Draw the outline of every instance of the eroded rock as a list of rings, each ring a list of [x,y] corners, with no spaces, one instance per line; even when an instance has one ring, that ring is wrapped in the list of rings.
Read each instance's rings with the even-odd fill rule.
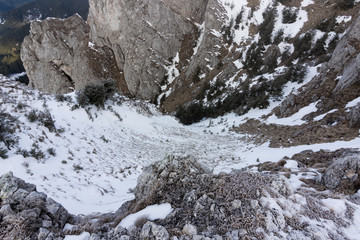
[[[59,235],[67,220],[69,215],[65,208],[48,197],[43,193],[36,192],[36,188],[33,184],[29,184],[22,180],[13,176],[14,175],[10,172],[0,177],[0,214],[3,218],[0,222],[0,239],[47,239],[51,234],[55,238]]]

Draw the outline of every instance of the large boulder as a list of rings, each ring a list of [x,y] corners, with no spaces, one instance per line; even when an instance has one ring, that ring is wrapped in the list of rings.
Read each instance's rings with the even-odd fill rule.
[[[323,182],[327,188],[341,192],[345,193],[350,194],[356,193],[360,188],[360,155],[356,154],[340,158],[333,162],[327,169],[322,178]]]

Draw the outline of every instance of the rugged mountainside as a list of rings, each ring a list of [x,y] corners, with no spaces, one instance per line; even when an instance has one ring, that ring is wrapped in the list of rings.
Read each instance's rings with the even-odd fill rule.
[[[22,46],[22,59],[29,74],[31,86],[50,93],[69,92],[69,81],[75,89],[81,89],[88,83],[96,81],[115,81],[123,94],[156,102],[165,112],[173,112],[177,110],[177,115],[183,123],[190,123],[198,121],[205,117],[215,117],[233,110],[242,114],[255,107],[264,108],[269,104],[269,100],[280,95],[283,85],[288,82],[301,82],[309,67],[330,61],[322,66],[323,74],[329,69],[335,68],[332,81],[346,68],[348,77],[344,76],[341,82],[346,81],[350,90],[354,82],[345,79],[356,75],[355,68],[345,64],[349,59],[340,59],[341,48],[351,43],[356,44],[353,36],[346,37],[349,41],[344,40],[331,57],[339,39],[350,24],[353,23],[353,34],[356,40],[358,11],[360,5],[353,1],[305,1],[253,0],[234,4],[227,0],[196,1],[196,4],[185,1],[146,1],[130,2],[106,0],[108,1],[90,1],[88,23],[89,31],[79,31],[79,45],[84,50],[78,52],[70,46],[66,49],[61,49],[55,43],[69,40],[62,34],[55,34],[66,30],[65,22],[58,20],[46,20],[56,22],[57,29],[46,28],[47,22],[42,22],[44,31],[35,31],[39,23],[34,23],[30,35]],[[85,72],[90,72],[89,76],[73,71],[63,71],[76,65]],[[33,40],[46,38],[46,34],[56,36],[52,42]],[[42,71],[31,71],[39,65],[46,65]],[[100,53],[95,58],[93,53],[84,57],[80,52]],[[49,73],[49,79],[61,79],[52,83],[44,77]],[[344,102],[355,98],[357,94],[350,94]],[[356,45],[350,51],[353,56],[357,55]],[[83,59],[83,64],[73,64],[78,59]],[[328,78],[321,74],[318,81],[326,82],[323,78]],[[303,101],[298,107],[305,106],[309,101]],[[344,65],[333,68],[341,60]],[[110,68],[106,69],[103,64],[106,60]],[[68,52],[71,51],[73,60],[69,59]],[[46,54],[40,49],[46,49]]]
[[[136,1],[90,0],[88,22],[76,15],[66,19],[49,19],[31,23],[30,34],[21,46],[22,59],[30,79],[30,86],[42,91],[33,90],[6,78],[0,78],[0,155],[2,162],[0,185],[0,229],[6,230],[1,237],[11,239],[18,230],[7,226],[13,223],[25,234],[32,234],[40,239],[158,239],[171,240],[272,239],[359,239],[360,205],[360,136],[359,45],[360,31],[359,0],[250,0],[246,1],[216,0],[182,1],[168,0]],[[35,187],[17,179],[14,175],[32,183],[65,206],[69,213],[45,195],[36,192]],[[28,206],[17,198],[18,191],[42,206]],[[46,205],[51,203],[66,216],[62,220]],[[184,125],[171,116],[162,115],[158,110],[176,115]],[[114,94],[115,87],[121,94]]]

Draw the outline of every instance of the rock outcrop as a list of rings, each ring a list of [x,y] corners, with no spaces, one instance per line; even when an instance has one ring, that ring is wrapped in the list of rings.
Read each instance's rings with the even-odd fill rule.
[[[323,177],[323,181],[326,187],[330,189],[333,189],[337,191],[349,194],[353,194],[357,192],[360,188],[360,170],[359,172],[360,166],[360,154],[354,154],[341,158],[340,158],[333,162],[326,170]]]
[[[360,88],[360,70],[359,66],[360,56],[360,15],[358,15],[356,19],[348,29],[337,45],[330,60],[322,66],[318,75],[302,88],[302,90],[296,94],[289,95],[285,101],[275,111],[276,115],[280,117],[287,117],[293,114],[303,107],[308,105],[311,103],[319,101],[316,106],[320,115],[321,114],[336,108],[343,108],[350,101],[358,97]],[[353,114],[348,116],[348,120],[353,121],[350,119],[356,116]],[[339,121],[345,120],[341,115]],[[354,126],[357,125],[353,123],[350,125]]]
[[[106,81],[114,81],[123,93],[127,94],[127,88],[123,81],[121,73],[117,66],[114,55],[111,49],[107,48],[97,48],[89,42],[89,27],[78,14],[66,19],[48,19],[44,21],[35,21],[31,23],[30,35],[25,38],[21,50],[21,58],[30,80],[29,85],[44,92],[55,93],[67,93],[77,89],[83,89],[87,84],[100,83]]]
[[[65,209],[42,193],[36,192],[35,186],[15,177],[10,173],[0,177],[0,239],[62,239],[67,235],[79,235],[85,239],[160,239],[164,240],[173,239],[207,239],[211,240],[232,239],[276,239],[277,235],[287,239],[319,239],[340,238],[344,236],[343,230],[353,223],[352,214],[339,217],[334,211],[328,210],[319,199],[324,198],[324,193],[317,193],[311,189],[308,193],[305,188],[295,192],[290,188],[287,179],[277,174],[265,174],[252,172],[236,171],[228,174],[222,173],[217,175],[213,174],[193,157],[174,157],[170,156],[145,168],[134,191],[136,198],[122,205],[117,212],[108,214],[87,216],[70,216]],[[137,219],[132,226],[125,228],[121,227],[121,220],[128,215],[136,212],[150,205],[168,202],[174,210],[163,220]],[[329,178],[336,177],[335,181],[328,181],[332,186],[338,185],[339,181],[343,181],[343,173],[338,174],[339,170],[333,170],[331,175],[329,166]],[[345,159],[339,163],[335,162],[333,167],[349,164],[358,169],[358,155],[356,159]],[[347,212],[353,210],[349,204]],[[324,220],[332,224],[323,225]]]
[[[133,96],[155,101],[157,96],[163,91],[181,74],[185,80],[202,71],[206,71],[206,64],[213,68],[218,62],[216,44],[221,40],[212,31],[220,31],[222,22],[216,15],[220,4],[214,0],[203,0],[194,2],[189,0],[176,1],[172,0],[138,1],[134,2],[109,0],[103,1],[91,0],[87,25],[79,16],[74,16],[64,20],[50,19],[40,22],[32,22],[30,34],[22,44],[21,57],[30,80],[30,86],[51,93],[63,93],[71,91],[71,88],[81,89],[87,84],[94,82],[101,82],[109,79],[117,82],[122,93],[129,93]]]
[[[36,191],[36,185],[26,183],[22,180],[13,176],[11,172],[0,177],[0,239],[8,239],[57,239],[65,224],[68,219],[69,215],[66,209],[44,194]]]

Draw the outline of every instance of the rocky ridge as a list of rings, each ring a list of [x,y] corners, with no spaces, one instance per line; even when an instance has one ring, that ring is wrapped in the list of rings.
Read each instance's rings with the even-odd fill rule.
[[[290,187],[287,178],[278,176],[283,170],[279,169],[271,174],[242,171],[235,171],[229,174],[214,175],[192,157],[169,157],[147,167],[139,178],[137,186],[134,190],[135,200],[125,203],[116,213],[86,216],[70,216],[63,207],[36,190],[34,185],[28,184],[9,173],[0,178],[1,200],[1,239],[12,239],[16,236],[26,236],[32,239],[62,239],[67,235],[80,235],[85,239],[222,239],[283,239],[286,235],[286,239],[312,239],[345,238],[347,228],[352,224],[355,208],[359,201],[359,197],[342,195],[346,200],[346,217],[335,211],[328,210],[322,199],[339,197],[332,192],[316,192],[309,190],[313,185],[307,185],[305,178],[303,187],[297,189]],[[322,179],[309,177],[320,185],[333,189],[341,182],[346,186],[343,174],[350,175],[339,168],[349,161],[353,162],[353,175],[348,177],[349,181],[353,181],[358,174],[359,154],[353,151],[353,157],[335,160],[326,171]],[[123,228],[120,222],[125,217],[150,205],[169,202],[174,210],[163,220],[149,221],[145,218],[139,219],[129,228]],[[288,177],[296,173],[290,171]],[[332,224],[319,224],[326,221]],[[303,167],[302,174],[307,173]]]

